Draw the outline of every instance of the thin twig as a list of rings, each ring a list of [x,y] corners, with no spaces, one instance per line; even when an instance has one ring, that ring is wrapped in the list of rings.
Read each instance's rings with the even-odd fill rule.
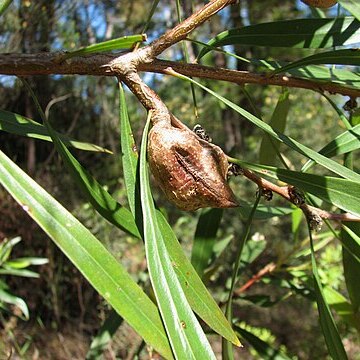
[[[350,213],[340,213],[342,214],[333,213],[308,205],[303,201],[296,196],[296,191],[294,191],[294,187],[288,185],[286,186],[279,186],[257,175],[249,169],[242,168],[242,174],[250,180],[257,184],[260,188],[271,191],[281,196],[288,201],[300,208],[301,208],[308,220],[312,223],[314,228],[321,227],[321,219],[325,219],[334,220],[342,222],[345,221],[349,221],[360,222],[360,218]]]

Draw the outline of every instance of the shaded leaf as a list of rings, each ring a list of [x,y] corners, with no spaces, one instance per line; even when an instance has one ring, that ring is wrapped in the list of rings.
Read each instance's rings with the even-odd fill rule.
[[[12,2],[12,0],[0,0],[0,16],[5,12],[8,7]]]
[[[270,345],[249,331],[240,326],[236,323],[235,329],[243,339],[245,339],[254,349],[258,353],[262,360],[291,360],[291,358],[279,350],[274,348]]]
[[[101,359],[104,351],[108,345],[116,331],[124,320],[115,312],[117,311],[112,310],[99,330],[96,336],[92,340],[90,347],[86,355],[86,360],[90,360]]]
[[[223,214],[223,210],[215,208],[213,209],[206,209],[202,210],[201,214],[198,220],[197,226],[194,239],[191,256],[191,262],[198,274],[200,278],[204,275],[204,270],[208,267],[213,251],[213,247],[216,240],[216,234]]]
[[[289,93],[288,89],[284,89],[278,100],[277,104],[270,120],[269,125],[276,131],[283,133],[285,129],[287,117],[290,108]],[[277,155],[279,151],[280,142],[271,138],[266,132],[262,137],[259,154],[259,159],[260,163],[268,165],[275,165],[276,163]]]
[[[354,313],[357,314],[358,319],[360,322],[360,284],[359,280],[360,274],[360,257],[357,256],[359,252],[353,250],[357,249],[358,250],[360,245],[359,238],[360,240],[360,223],[351,222],[344,224],[341,234],[341,238],[344,245],[343,250],[343,258],[344,274],[347,288],[348,292],[353,308]]]
[[[29,311],[27,306],[24,300],[12,294],[11,294],[4,290],[0,288],[0,304],[1,302],[17,306],[21,311],[26,319],[28,320],[29,318]]]
[[[51,138],[45,126],[31,119],[25,117],[18,114],[6,111],[0,109],[0,130],[17,135],[29,137],[51,142]],[[77,141],[70,138],[62,134],[56,133],[59,138],[63,141],[66,146],[71,146],[78,149],[87,151],[102,152],[111,154],[112,152],[109,150],[94,144],[83,142]]]
[[[358,66],[360,63],[360,49],[340,49],[342,50],[337,50],[315,54],[301,59],[297,61],[293,62],[274,71],[273,70],[273,74],[277,74],[282,72],[286,72],[289,70],[301,67],[304,67],[308,65],[325,64],[349,65]]]
[[[359,31],[360,25],[359,21],[351,17],[344,17],[346,18],[302,19],[288,20],[258,24],[230,30],[224,31],[208,42],[208,45],[215,47],[235,44],[260,46],[281,47],[312,48],[330,48],[335,46],[350,45],[360,42],[360,35]],[[205,55],[209,50],[203,48],[198,57],[199,59]]]
[[[254,219],[260,220],[264,220],[269,219],[274,217],[283,216],[291,214],[294,210],[294,209],[289,207],[273,206],[268,206],[259,204],[257,208],[254,215]],[[238,209],[243,219],[247,219],[251,211],[252,207],[244,201],[242,201]]]
[[[339,333],[328,304],[325,299],[317,268],[314,251],[311,231],[309,226],[310,245],[311,251],[311,258],[312,268],[314,283],[314,287],[318,309],[320,323],[327,347],[332,358],[336,360],[347,359],[347,356]]]

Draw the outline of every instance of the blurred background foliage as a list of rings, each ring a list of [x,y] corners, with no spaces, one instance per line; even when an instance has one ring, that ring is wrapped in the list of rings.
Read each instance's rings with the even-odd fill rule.
[[[11,346],[23,358],[83,359],[90,341],[109,311],[109,307],[38,227],[4,190],[0,187],[0,240],[21,236],[23,242],[12,250],[17,257],[38,256],[47,258],[49,263],[36,268],[41,278],[6,277],[7,284],[14,293],[25,300],[29,309],[30,321],[23,321],[16,310],[1,311],[0,357]],[[252,329],[261,339],[284,349],[296,359],[327,359],[327,353],[311,291],[310,259],[299,261],[294,256],[309,240],[302,226],[297,233],[292,231],[294,215],[254,221],[251,244],[260,253],[244,270],[239,281],[239,288],[268,264],[278,264],[275,272],[236,297],[234,313],[244,324],[245,329]],[[152,2],[145,0],[71,1],[67,0],[19,0],[13,2],[0,21],[0,52],[16,52],[27,53],[70,50],[109,39],[142,32]],[[118,115],[118,88],[114,78],[53,75],[28,78],[44,109],[53,101],[48,118],[56,130],[78,139],[112,149],[113,155],[74,151],[77,158],[122,204],[127,202],[120,158]],[[75,188],[52,144],[0,132],[0,147],[38,182],[71,210],[116,256],[141,285],[148,282],[143,244],[114,227],[96,213]],[[261,133],[238,115],[198,88],[196,94],[199,118],[194,116],[194,107],[189,84],[162,75],[142,74],[147,83],[156,90],[172,112],[190,127],[200,122],[216,143],[228,153],[248,161],[258,162]],[[314,149],[319,149],[343,130],[333,109],[319,93],[289,88],[290,109],[285,133]],[[196,40],[206,41],[225,29],[262,22],[310,16],[310,9],[296,0],[242,0],[212,18],[190,36]],[[244,220],[237,210],[226,210],[223,216],[214,253],[216,260],[205,273],[207,285],[218,302],[226,302],[225,283],[228,288],[235,254],[231,249],[244,225]],[[242,87],[220,82],[204,80],[204,84],[269,122],[281,92],[281,88],[252,85],[246,86],[251,102]],[[342,268],[341,247],[326,228],[315,237],[328,240],[318,257],[321,281],[346,295]],[[15,77],[0,76],[0,107],[39,121],[37,113],[29,96]],[[158,205],[163,208],[185,250],[190,253],[199,213],[182,213],[166,201],[161,193],[153,186]],[[175,1],[161,0],[147,31],[149,41],[177,24]],[[108,358],[130,359],[141,340],[126,324],[120,327],[108,351]],[[303,50],[245,46],[234,46],[233,52],[245,58],[294,60]],[[126,92],[127,103],[135,137],[138,145],[147,114],[132,94]],[[359,359],[358,334],[341,317],[336,316],[345,346],[352,359]],[[214,51],[203,60],[206,64],[244,70],[258,69]],[[256,187],[246,179],[237,178],[232,181],[232,186],[240,201],[254,202]],[[164,59],[183,60],[182,46],[176,45],[161,55]],[[284,148],[283,153],[291,168],[299,170],[303,164],[299,158]],[[203,1],[182,1],[183,17],[188,16]],[[239,352],[242,359],[260,359],[256,352],[247,348]],[[198,53],[198,45],[187,42],[190,56]],[[332,96],[340,107],[348,100],[340,96]],[[276,196],[272,204],[285,205]]]

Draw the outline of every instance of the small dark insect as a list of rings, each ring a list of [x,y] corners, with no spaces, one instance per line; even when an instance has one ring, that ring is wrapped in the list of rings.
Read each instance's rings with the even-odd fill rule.
[[[203,140],[211,143],[212,141],[211,137],[207,134],[205,130],[200,124],[196,124],[193,129],[193,131],[197,136]]]

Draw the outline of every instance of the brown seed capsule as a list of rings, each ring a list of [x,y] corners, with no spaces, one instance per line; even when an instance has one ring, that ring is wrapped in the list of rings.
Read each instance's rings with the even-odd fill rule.
[[[319,8],[328,8],[333,6],[338,2],[335,0],[301,0],[301,1],[310,6],[311,6]]]
[[[148,159],[151,170],[155,178],[169,200],[182,210],[190,211],[205,207],[210,207],[225,208],[238,206],[235,197],[226,180],[228,165],[227,159],[223,151],[217,146],[201,139],[191,131],[185,127],[178,128],[162,122],[158,122],[152,128],[149,133],[148,148]]]

